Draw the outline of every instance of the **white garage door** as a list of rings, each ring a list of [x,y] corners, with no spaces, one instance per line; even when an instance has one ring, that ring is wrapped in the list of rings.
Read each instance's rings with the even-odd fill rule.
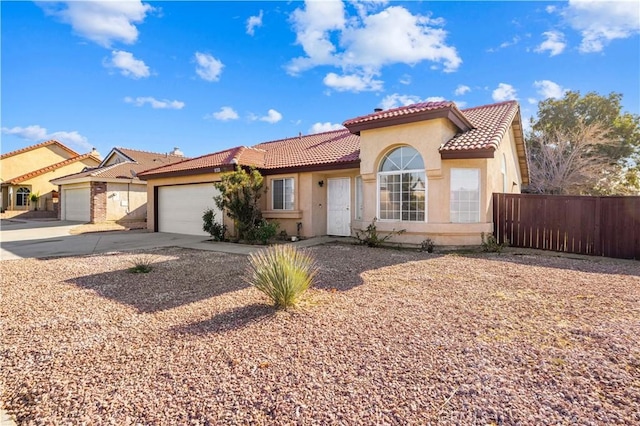
[[[90,219],[90,192],[89,188],[78,188],[76,189],[66,189],[63,194],[64,210],[62,216],[65,220],[79,221],[88,222]]]
[[[206,209],[211,208],[216,212],[215,220],[221,222],[223,218],[222,214],[216,206],[212,198],[220,193],[214,188],[212,183],[205,184],[199,184],[164,186],[158,188],[158,231],[162,232],[177,233],[191,235],[209,235],[202,229],[203,221],[202,217]]]

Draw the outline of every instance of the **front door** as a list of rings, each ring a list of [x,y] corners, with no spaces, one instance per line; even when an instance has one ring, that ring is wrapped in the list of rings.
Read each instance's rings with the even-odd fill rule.
[[[350,236],[351,232],[350,225],[351,218],[350,203],[350,178],[328,178],[327,211],[327,234],[337,236]]]

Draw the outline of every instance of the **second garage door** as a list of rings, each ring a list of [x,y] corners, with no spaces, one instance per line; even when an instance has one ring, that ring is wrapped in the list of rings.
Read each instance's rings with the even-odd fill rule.
[[[65,219],[63,220],[90,222],[90,192],[89,188],[78,188],[76,189],[65,189],[63,195],[63,213],[61,216]]]
[[[209,235],[202,229],[203,221],[202,217],[206,209],[211,208],[216,212],[215,220],[221,222],[223,218],[222,212],[216,207],[213,197],[219,194],[211,182],[203,184],[198,184],[163,186],[158,188],[158,231],[162,232],[177,233],[191,235]]]

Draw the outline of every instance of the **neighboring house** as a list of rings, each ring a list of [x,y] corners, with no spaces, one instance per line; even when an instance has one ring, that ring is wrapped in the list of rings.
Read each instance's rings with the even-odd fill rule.
[[[49,182],[52,179],[80,171],[88,167],[94,167],[100,163],[99,154],[95,150],[86,154],[79,154],[56,140],[51,140],[3,154],[0,158],[1,188],[2,192],[1,203],[2,209],[17,214],[30,210],[54,210],[54,200],[57,196],[57,187]],[[32,194],[40,195],[37,205],[29,200]]]
[[[453,102],[427,102],[373,113],[345,121],[346,129],[258,144],[253,147],[238,147],[140,173],[140,178],[146,180],[149,204],[148,228],[155,231],[202,234],[202,214],[205,208],[215,208],[212,198],[216,193],[212,183],[220,180],[220,174],[240,166],[255,166],[265,177],[267,192],[263,199],[263,217],[280,222],[280,228],[295,236],[300,226],[300,235],[306,237],[322,235],[349,236],[367,227],[376,217],[378,231],[406,230],[393,240],[417,244],[429,238],[439,245],[473,245],[481,243],[481,233],[493,232],[491,201],[493,192],[519,192],[528,182],[528,171],[519,106],[514,100],[460,111]],[[218,211],[217,218],[222,220],[223,214]]]
[[[154,153],[124,148],[113,148],[110,152],[97,167],[55,179],[50,182],[59,186],[60,202],[59,214],[62,220],[74,220],[95,223],[115,221],[141,221],[146,220],[147,210],[147,197],[146,182],[139,179],[136,175],[146,170],[164,165],[176,163],[185,159],[182,153],[176,147],[172,153]]]

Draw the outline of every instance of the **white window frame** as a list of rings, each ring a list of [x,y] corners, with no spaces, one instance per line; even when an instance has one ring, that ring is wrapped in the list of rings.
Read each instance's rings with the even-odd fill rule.
[[[428,181],[425,169],[407,169],[405,170],[383,171],[378,171],[377,175],[376,190],[376,209],[378,221],[386,222],[400,222],[423,223],[428,222]],[[402,217],[403,213],[402,204],[402,199],[400,202],[401,207],[399,213],[399,219],[394,219],[382,218],[381,209],[381,200],[380,198],[381,192],[380,188],[381,184],[381,177],[385,176],[410,174],[413,173],[420,173],[424,179],[424,210],[422,213],[424,218],[421,220],[403,220]],[[378,168],[380,170],[388,156],[394,151],[403,147],[411,148],[415,150],[413,147],[406,145],[404,146],[396,147],[389,151],[383,156]],[[422,160],[422,155],[416,150],[421,157]],[[402,188],[402,182],[400,184]],[[412,212],[410,210],[406,212]]]
[[[481,174],[479,168],[452,168],[450,171],[450,219],[451,223],[480,223],[481,199]],[[455,200],[454,193],[460,190],[453,188],[454,182],[454,173],[459,171],[476,171],[477,195],[477,201],[468,199],[464,200],[459,196],[463,194],[458,194],[458,200]],[[458,202],[461,203],[465,202],[467,200],[467,207],[473,202],[477,202],[477,211],[474,211],[469,208],[463,211],[459,208],[454,210],[454,203]],[[460,216],[462,213],[466,213],[469,219],[467,220],[460,220]],[[470,213],[475,213],[475,217],[471,217]],[[465,194],[465,198],[468,198],[469,194]],[[458,217],[454,217],[455,213],[457,213]],[[470,190],[465,192],[471,192]]]
[[[16,207],[25,207],[29,206],[29,203],[31,194],[31,190],[27,187],[19,187],[16,192]],[[19,198],[23,198],[24,204],[19,203]]]
[[[295,181],[293,177],[287,177],[285,178],[275,178],[271,180],[272,195],[271,199],[272,205],[272,210],[281,211],[289,211],[294,210],[295,200]],[[275,182],[281,181],[283,186],[282,189],[282,208],[276,208],[275,189]],[[287,197],[286,184],[287,180],[291,182],[291,198],[289,208],[287,205]]]
[[[506,154],[503,153],[502,157],[502,161],[501,170],[503,178],[503,193],[507,193],[507,167]]]

